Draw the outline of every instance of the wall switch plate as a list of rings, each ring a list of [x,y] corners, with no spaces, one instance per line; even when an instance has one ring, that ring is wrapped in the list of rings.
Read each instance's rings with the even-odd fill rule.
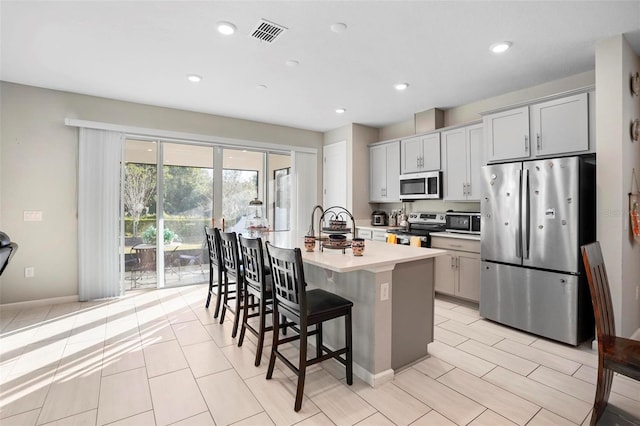
[[[35,275],[35,268],[33,267],[25,267],[24,272],[24,276],[28,278],[36,276]]]
[[[380,300],[383,301],[388,300],[389,298],[389,283],[382,283],[381,286],[380,291],[381,289],[380,296]]]
[[[24,211],[23,214],[23,220],[26,221],[41,221],[43,220],[43,216],[42,211]]]

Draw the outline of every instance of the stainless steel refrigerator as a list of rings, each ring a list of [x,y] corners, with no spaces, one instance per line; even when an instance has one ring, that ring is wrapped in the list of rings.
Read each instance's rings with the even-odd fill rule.
[[[554,340],[576,345],[593,335],[593,312],[579,246],[595,240],[595,160],[593,156],[569,157],[489,165],[482,168],[481,217],[481,256],[482,260],[480,306],[480,316]]]

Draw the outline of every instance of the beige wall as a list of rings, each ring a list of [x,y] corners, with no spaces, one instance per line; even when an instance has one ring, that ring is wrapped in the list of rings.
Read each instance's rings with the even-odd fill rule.
[[[345,141],[347,142],[347,204],[346,208],[352,213],[355,219],[368,219],[373,210],[369,202],[369,153],[368,144],[375,142],[379,140],[379,133],[378,129],[358,124],[350,124],[324,133],[324,145]]]
[[[599,42],[596,46],[596,142],[597,164],[597,238],[601,243],[609,281],[614,309],[617,333],[627,337],[640,327],[640,302],[636,296],[637,289],[640,284],[640,244],[633,240],[629,224],[628,192],[631,188],[631,176],[634,166],[637,174],[640,170],[640,143],[630,141],[629,126],[633,119],[640,117],[640,99],[631,95],[629,88],[630,75],[640,70],[640,59],[621,35]]]
[[[178,110],[150,106],[1,82],[0,87],[0,162],[0,229],[8,234],[20,247],[10,266],[0,279],[0,304],[42,299],[72,297],[78,294],[77,271],[77,256],[76,182],[78,129],[64,125],[65,117],[131,126],[274,144],[321,149],[323,138],[321,133],[281,126]],[[23,222],[23,210],[42,210],[43,222]],[[35,266],[35,278],[24,278],[23,269],[28,266]]]

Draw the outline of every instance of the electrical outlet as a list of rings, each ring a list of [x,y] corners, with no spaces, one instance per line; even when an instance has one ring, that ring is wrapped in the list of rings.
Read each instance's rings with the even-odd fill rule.
[[[380,296],[380,300],[383,301],[388,300],[389,298],[389,283],[382,283],[381,286],[380,291],[381,289]]]
[[[24,272],[24,276],[28,278],[36,276],[35,275],[35,268],[33,267],[25,267]]]

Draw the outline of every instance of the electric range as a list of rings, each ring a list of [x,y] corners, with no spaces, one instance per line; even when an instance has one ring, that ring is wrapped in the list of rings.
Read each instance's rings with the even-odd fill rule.
[[[395,234],[396,238],[397,244],[409,245],[411,237],[419,237],[421,242],[421,247],[431,247],[431,232],[441,232],[446,230],[446,217],[445,213],[422,212],[413,212],[408,215],[408,229],[389,230],[386,232]]]

